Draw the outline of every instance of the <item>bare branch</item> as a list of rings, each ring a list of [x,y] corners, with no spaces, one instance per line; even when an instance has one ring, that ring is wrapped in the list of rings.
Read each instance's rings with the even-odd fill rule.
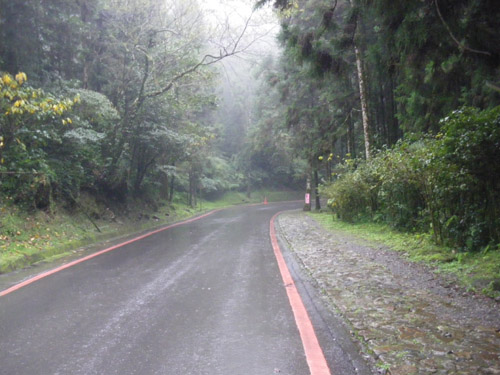
[[[232,42],[232,46],[222,47],[220,50],[219,55],[207,54],[197,63],[174,76],[164,87],[158,90],[142,95],[135,101],[140,105],[145,99],[159,96],[169,91],[174,85],[178,81],[190,74],[198,70],[200,67],[212,65],[228,57],[236,55],[244,51],[252,45],[256,41],[253,41],[247,46],[241,49],[238,48],[248,28],[254,12],[253,10],[251,14],[247,19],[241,32],[236,39]]]
[[[479,54],[488,55],[486,56],[491,56],[491,53],[486,51],[477,50],[466,46],[457,39],[452,32],[449,26],[444,19],[441,12],[438,4],[438,0],[434,0],[437,11],[439,17],[449,34],[453,40],[458,46],[460,50],[467,51]]]
[[[177,36],[181,36],[181,34],[180,33],[176,31],[171,29],[166,29],[166,28],[164,29],[154,30],[153,32],[156,34],[165,33],[169,33]]]
[[[250,22],[255,11],[254,9],[247,19],[244,27],[242,31],[237,39],[233,49],[233,53],[237,48],[242,39],[245,34]]]
[[[500,86],[498,86],[498,85],[488,81],[486,81],[486,86],[489,87],[489,88],[494,90],[500,92]]]
[[[145,68],[144,75],[141,83],[141,87],[137,99],[136,99],[134,104],[137,104],[138,107],[140,107],[145,98],[144,99],[144,94],[146,83],[149,77],[150,67],[150,58],[146,51],[139,47],[135,47],[140,51],[143,52],[144,56],[144,60]]]
[[[0,171],[0,174],[5,175],[44,175],[44,173],[42,172],[20,172],[4,171]]]

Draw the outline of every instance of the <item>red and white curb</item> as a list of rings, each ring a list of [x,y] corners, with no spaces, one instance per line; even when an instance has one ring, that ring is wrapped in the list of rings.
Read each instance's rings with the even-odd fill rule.
[[[115,250],[127,245],[138,241],[153,235],[175,227],[193,222],[202,219],[220,210],[213,210],[203,215],[169,225],[134,238],[130,240],[118,244],[92,254],[68,263],[56,268],[40,274],[34,277],[28,279],[22,282],[0,292],[0,297],[4,296],[20,289],[42,279],[66,269],[94,258],[101,255]]]
[[[303,345],[307,361],[311,375],[331,375],[331,373],[318,340],[311,321],[294,281],[287,266],[278,243],[274,224],[276,217],[281,213],[277,213],[272,218],[270,222],[270,233],[271,241],[274,252],[290,303],[300,335]]]

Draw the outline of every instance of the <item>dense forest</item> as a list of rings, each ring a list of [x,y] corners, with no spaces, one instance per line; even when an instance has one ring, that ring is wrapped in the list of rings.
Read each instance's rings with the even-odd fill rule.
[[[345,221],[370,220],[387,222],[399,229],[432,234],[436,242],[467,250],[498,247],[500,238],[500,9],[494,0],[264,0],[251,2],[257,9],[246,18],[236,11],[215,22],[199,0],[100,0],[0,1],[0,194],[3,204],[12,204],[31,209],[49,209],[54,202],[77,204],[82,193],[120,202],[134,199],[171,201],[177,192],[183,192],[192,206],[198,197],[213,197],[230,190],[250,191],[259,186],[305,188],[307,177],[326,198],[335,214]],[[249,48],[268,34],[253,16],[271,4],[279,24],[280,54],[273,48],[250,54]]]
[[[306,160],[312,181],[329,200],[329,206],[340,219],[348,221],[370,220],[386,222],[401,230],[431,233],[435,241],[462,250],[493,249],[500,243],[500,63],[500,47],[497,42],[500,28],[500,9],[495,1],[479,0],[449,1],[441,0],[405,1],[365,0],[325,1],[276,0],[272,3],[280,16],[281,30],[279,38],[284,50],[280,60],[267,73],[267,87],[274,92],[276,105],[261,116],[257,139],[264,139],[270,128],[289,137],[291,147]]]
[[[249,22],[258,23],[256,16],[231,12],[224,18],[214,19],[201,2],[176,0],[172,1],[149,0],[133,1],[109,0],[58,1],[2,1],[0,32],[1,107],[0,128],[2,139],[1,147],[0,190],[3,199],[35,209],[48,209],[54,201],[76,202],[82,191],[121,202],[131,199],[172,200],[176,191],[187,192],[189,204],[195,205],[199,194],[209,195],[243,187],[245,180],[229,152],[234,141],[227,139],[232,130],[224,127],[219,108],[223,106],[219,87],[222,75],[216,63],[243,52],[265,34],[260,35]],[[245,136],[239,132],[231,138]]]

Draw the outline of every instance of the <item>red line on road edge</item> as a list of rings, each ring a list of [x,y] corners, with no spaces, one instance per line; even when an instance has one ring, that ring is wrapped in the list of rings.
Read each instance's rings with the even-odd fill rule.
[[[61,266],[33,277],[0,292],[0,298],[33,283],[63,270],[74,266],[101,255],[112,251],[127,245],[143,239],[166,230],[202,219],[221,210],[214,210],[205,214],[161,228],[147,233],[132,239],[97,252],[79,259],[73,261]]]
[[[274,252],[287,293],[302,341],[307,361],[311,375],[331,375],[330,371],[316,335],[313,326],[306,309],[287,266],[281,251],[277,240],[274,222],[280,212],[273,216],[270,222],[270,233],[271,241]]]

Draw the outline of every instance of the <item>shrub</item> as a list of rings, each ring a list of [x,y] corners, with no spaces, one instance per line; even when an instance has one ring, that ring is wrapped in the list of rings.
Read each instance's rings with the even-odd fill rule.
[[[433,199],[433,204],[439,208],[439,217],[443,239],[463,249],[478,249],[492,243],[500,243],[500,106],[490,110],[480,111],[474,108],[464,108],[454,112],[448,117],[441,121],[443,133],[438,136],[439,140],[436,159],[440,167],[440,172],[436,177],[436,182]]]
[[[396,228],[409,231],[427,231],[429,227],[429,221],[426,217],[425,193],[427,159],[426,155],[429,146],[427,141],[421,141],[414,143],[400,142],[396,147],[379,154],[372,163],[377,169],[381,180],[377,198],[380,215],[390,224]]]
[[[456,247],[460,250],[478,250],[486,246],[500,243],[500,106],[489,110],[481,111],[471,108],[462,108],[441,121],[442,132],[435,137],[421,137],[417,142],[401,141],[392,149],[383,151],[367,162],[361,162],[357,168],[352,168],[355,164],[348,160],[342,168],[343,172],[334,183],[323,187],[321,192],[329,199],[330,207],[342,220],[353,221],[362,217],[370,216],[375,219],[382,219],[400,230],[426,232],[431,231],[436,242]]]
[[[365,164],[354,170],[349,171],[352,161],[347,161],[345,169],[347,173],[342,173],[334,183],[320,187],[320,194],[329,198],[328,205],[339,217],[342,220],[352,222],[370,216],[374,213],[376,206],[376,198],[379,181],[378,177],[370,167]]]

